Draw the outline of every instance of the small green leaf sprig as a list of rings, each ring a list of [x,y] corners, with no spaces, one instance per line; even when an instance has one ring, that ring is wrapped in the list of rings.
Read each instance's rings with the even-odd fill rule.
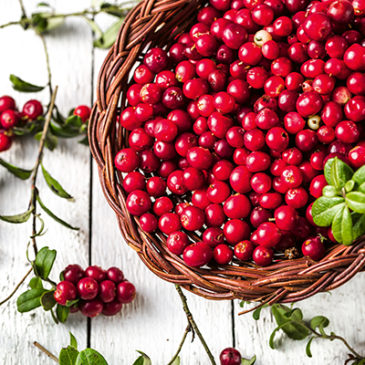
[[[318,226],[323,227],[331,227],[333,235],[336,241],[345,245],[350,245],[359,237],[365,233],[365,165],[359,168],[355,173],[349,165],[348,165],[340,159],[336,157],[328,160],[325,165],[324,170],[324,175],[328,185],[323,188],[322,196],[315,201],[312,208],[312,214],[314,223]]]
[[[328,333],[325,329],[329,326],[330,321],[327,317],[320,315],[315,316],[309,320],[304,320],[302,309],[275,303],[270,308],[273,316],[277,325],[271,334],[269,340],[269,345],[272,349],[276,349],[279,345],[275,340],[276,335],[281,331],[292,340],[307,340],[307,344],[305,350],[307,356],[311,358],[312,357],[311,346],[312,342],[317,339],[324,339],[332,341],[337,340],[341,341],[347,348],[350,352],[348,360],[346,363],[350,363],[353,365],[365,365],[365,357],[361,355],[342,337],[333,332]],[[262,309],[269,306],[264,304],[253,312],[253,317],[255,320],[259,320]],[[244,302],[240,304],[243,306]]]

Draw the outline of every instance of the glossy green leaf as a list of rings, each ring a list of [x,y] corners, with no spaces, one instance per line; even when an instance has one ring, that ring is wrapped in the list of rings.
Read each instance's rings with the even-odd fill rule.
[[[178,355],[173,362],[172,361],[171,365],[180,365],[181,363],[180,357]]]
[[[11,74],[9,78],[12,84],[12,87],[16,90],[22,92],[38,92],[44,89],[46,87],[42,86],[38,86],[25,81],[18,77],[12,74]]]
[[[69,314],[70,309],[68,307],[62,306],[58,304],[57,305],[56,310],[56,314],[58,321],[62,323],[66,322],[67,319]]]
[[[351,179],[352,180],[348,180],[345,185],[344,188],[346,193],[350,192],[354,189],[355,185],[355,181]]]
[[[330,184],[333,185],[338,189],[342,189],[345,185],[347,181],[351,179],[354,173],[351,167],[338,158],[336,156],[331,166],[331,179],[333,183],[334,184]]]
[[[313,341],[315,337],[311,337],[308,342],[306,346],[305,352],[306,350],[306,355],[311,358],[312,357],[311,348],[312,341]]]
[[[36,289],[31,289],[23,293],[18,297],[17,302],[17,310],[22,313],[30,311],[36,308],[41,306],[41,302],[40,300],[43,293],[47,291],[47,290],[40,288],[34,288]]]
[[[137,350],[138,353],[142,355],[138,357],[133,364],[134,365],[152,365],[152,363],[148,355],[147,356],[144,352]]]
[[[28,285],[31,289],[34,289],[39,288],[43,289],[43,286],[42,281],[40,277],[33,277],[30,281]]]
[[[78,129],[73,128],[70,126],[62,125],[64,126],[59,125],[55,123],[51,122],[50,125],[50,129],[53,135],[54,135],[61,138],[73,138],[79,135],[80,135],[80,133]]]
[[[51,250],[47,247],[43,247],[37,254],[36,258],[35,259],[35,268],[37,273],[41,278],[45,280],[49,278],[48,277],[52,268],[57,254],[56,250]]]
[[[344,205],[344,198],[340,197],[331,197],[333,198],[325,197],[319,197],[314,203],[312,207],[312,214],[314,222],[319,226],[325,227],[330,225],[335,215]]]
[[[79,129],[83,124],[82,120],[79,116],[75,115],[71,115],[66,119],[65,124],[66,126]]]
[[[354,212],[364,214],[365,212],[365,193],[359,192],[351,192],[346,195],[346,202],[349,208],[353,210]]]
[[[59,182],[51,176],[49,172],[45,169],[44,165],[42,163],[41,168],[42,166],[42,172],[47,184],[52,191],[57,195],[62,198],[64,198],[70,200],[74,200],[74,199],[70,194],[66,192]]]
[[[347,206],[346,205],[343,211],[341,224],[342,236],[342,242],[344,245],[348,245],[352,244],[354,239],[353,234],[353,227],[351,214]]]
[[[343,205],[340,210],[337,211],[333,219],[331,227],[333,235],[337,242],[342,243],[342,221],[343,211],[345,207],[344,205]]]
[[[0,215],[0,220],[2,220],[9,223],[17,224],[24,223],[28,221],[34,209],[35,208],[31,207],[26,212],[14,215]]]
[[[338,195],[338,191],[334,186],[330,185],[325,185],[322,191],[322,195],[329,198],[334,197]]]
[[[82,18],[86,19],[85,20],[89,25],[91,29],[97,38],[101,38],[103,34],[102,30],[101,29],[94,20],[91,19],[86,16]]]
[[[79,353],[75,363],[75,365],[108,365],[105,359],[100,353],[93,349],[87,348]]]
[[[11,173],[15,176],[23,180],[27,180],[31,175],[33,171],[34,170],[23,169],[15,166],[7,162],[0,158],[0,165],[4,167]]]
[[[332,159],[328,159],[324,167],[324,175],[326,180],[328,184],[334,186],[334,181],[333,181],[331,172],[333,163],[334,163],[334,158],[330,158]]]
[[[124,20],[124,18],[120,18],[114,23],[103,33],[101,37],[94,41],[94,46],[98,48],[108,49],[112,46],[115,41],[122,24],[123,24]]]
[[[258,320],[260,319],[261,312],[263,308],[267,307],[267,304],[265,304],[261,306],[254,310],[252,314],[253,318],[253,319]]]
[[[70,339],[70,346],[74,347],[76,349],[78,348],[78,344],[76,339],[74,335],[70,332],[69,331]]]
[[[45,206],[38,195],[37,198],[38,203],[39,203],[42,208],[49,216],[62,225],[70,229],[75,230],[79,230],[79,228],[78,227],[74,227],[57,216]]]
[[[67,348],[62,348],[59,355],[59,364],[62,365],[75,365],[79,352],[77,349],[72,346],[68,346]]]
[[[354,240],[361,236],[365,234],[365,215],[363,214],[353,213],[352,215],[353,227],[352,232],[353,230],[353,238]]]
[[[365,183],[365,165],[361,167],[360,167],[354,174],[352,179],[358,184],[360,185],[364,183]]]
[[[256,355],[254,355],[251,359],[247,359],[243,358],[241,360],[241,365],[254,365],[256,361]]]
[[[329,319],[323,316],[316,316],[312,318],[310,322],[310,327],[314,330],[318,330],[316,329],[320,327],[324,328],[328,326],[329,324]]]
[[[356,189],[359,191],[363,193],[365,193],[365,183],[363,183]]]
[[[40,297],[41,304],[44,310],[47,311],[51,310],[56,304],[56,302],[53,295],[54,294],[54,290],[50,290],[52,291],[48,291],[42,294],[41,299]]]

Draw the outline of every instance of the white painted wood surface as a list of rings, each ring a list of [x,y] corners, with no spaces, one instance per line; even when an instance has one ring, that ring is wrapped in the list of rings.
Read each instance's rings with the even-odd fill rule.
[[[48,232],[39,240],[40,246],[47,245],[59,251],[54,272],[58,272],[68,263],[79,263],[85,267],[89,261],[104,267],[115,265],[122,267],[126,275],[137,287],[138,295],[133,304],[124,307],[120,315],[111,318],[99,317],[93,320],[89,332],[86,321],[80,314],[72,315],[66,325],[55,325],[48,314],[38,310],[32,314],[20,314],[16,312],[15,299],[0,308],[0,364],[13,365],[53,364],[50,360],[33,347],[32,342],[36,340],[55,354],[68,342],[68,330],[75,334],[82,348],[89,344],[104,354],[110,365],[132,364],[137,355],[136,350],[142,350],[151,356],[154,364],[166,364],[176,350],[186,325],[186,319],[174,286],[155,277],[138,259],[137,255],[123,243],[114,215],[104,199],[99,183],[95,164],[91,163],[88,150],[74,141],[61,142],[56,151],[45,153],[45,165],[55,177],[59,178],[76,199],[75,203],[65,202],[54,196],[42,182],[40,191],[44,201],[63,218],[81,227],[78,233],[70,231],[44,216]],[[209,301],[187,294],[190,308],[216,358],[223,348],[235,344],[244,356],[258,355],[257,365],[286,364],[342,364],[346,357],[346,349],[337,342],[320,341],[313,343],[313,359],[305,358],[304,343],[285,340],[280,350],[273,351],[268,346],[269,335],[275,326],[268,310],[264,310],[260,321],[255,322],[250,314],[238,317],[239,303]],[[90,104],[94,80],[106,52],[92,49],[92,33],[82,20],[69,19],[63,27],[47,36],[54,84],[60,87],[57,102],[63,112],[80,103]],[[365,303],[364,274],[360,274],[348,284],[330,294],[321,294],[299,304],[308,317],[320,313],[327,315],[331,321],[331,328],[348,339],[360,351],[365,352]],[[25,32],[17,26],[0,30],[0,43],[2,47],[0,78],[0,94],[12,94],[20,104],[33,96],[13,92],[7,77],[11,72],[37,84],[46,84],[45,66],[40,40],[30,31]],[[8,294],[27,270],[25,251],[31,228],[29,224],[15,226],[0,222],[0,300]],[[26,210],[29,195],[29,185],[9,175],[4,169],[0,169],[0,213],[17,213]],[[36,145],[34,141],[16,142],[13,148],[0,156],[22,167],[31,167],[35,161]],[[208,360],[197,338],[193,343],[187,341],[181,354],[182,364],[208,364]],[[20,11],[17,1],[1,0],[0,24],[19,18]],[[89,0],[54,0],[50,3],[59,11],[74,11],[86,8],[90,4]],[[25,5],[29,13],[34,9],[37,0],[27,0]],[[37,95],[46,103],[49,94],[45,91]],[[106,16],[100,20],[105,26],[112,20]],[[88,225],[91,218],[92,230]]]

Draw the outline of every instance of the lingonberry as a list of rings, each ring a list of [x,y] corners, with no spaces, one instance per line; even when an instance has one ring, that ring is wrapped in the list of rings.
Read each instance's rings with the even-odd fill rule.
[[[162,96],[162,101],[163,105],[169,109],[178,109],[184,106],[185,102],[185,100],[184,95],[180,87],[175,86],[171,86],[165,90]]]
[[[349,48],[348,47],[344,54],[343,59],[347,67],[352,70],[357,71],[363,71],[365,68],[364,58],[365,52],[365,48],[360,45],[356,43],[352,44]]]
[[[365,118],[365,97],[361,95],[357,95],[350,99],[347,104],[346,104],[344,109],[346,117],[351,120],[355,122],[359,122],[364,120]]]
[[[298,165],[302,162],[303,156],[303,155],[300,150],[295,147],[291,147],[293,148],[286,149],[286,150],[282,152],[282,159],[285,164],[292,165]]]
[[[115,267],[110,267],[106,272],[106,277],[110,280],[116,283],[117,283],[121,282],[124,278],[124,274],[123,273],[119,268]]]
[[[250,91],[248,83],[246,81],[239,79],[234,79],[228,84],[227,89],[227,93],[233,97],[237,103],[241,103],[242,104],[246,102],[249,99],[250,95]]]
[[[285,195],[285,202],[290,206],[297,209],[303,208],[307,203],[308,201],[308,194],[306,190],[302,187],[297,187],[299,188],[292,188],[288,189]]]
[[[343,121],[339,123],[338,123],[335,129],[335,134],[337,139],[342,142],[344,143],[348,143],[348,144],[357,142],[360,136],[360,131],[357,125],[357,124],[352,121]]]
[[[224,138],[228,129],[232,126],[233,122],[231,118],[222,114],[219,112],[214,112],[209,116],[208,121],[208,126],[210,130],[216,137],[220,138]]]
[[[234,166],[230,161],[226,160],[220,160],[215,163],[212,169],[214,176],[217,180],[221,180],[224,181],[229,179]]]
[[[43,113],[43,107],[41,103],[37,100],[33,99],[26,102],[23,107],[22,112],[23,115],[31,120],[34,120],[41,116]]]
[[[117,298],[117,300],[121,303],[125,304],[129,303],[133,301],[136,295],[136,290],[134,285],[128,281],[123,281],[118,284],[116,292]]]
[[[223,208],[220,204],[208,204],[205,209],[206,223],[208,227],[219,227],[225,222],[226,218]]]
[[[83,123],[87,122],[88,118],[89,119],[91,112],[91,110],[89,106],[85,105],[79,105],[74,109],[73,114],[80,117]]]
[[[260,266],[267,266],[271,264],[272,263],[273,255],[273,251],[271,248],[259,245],[253,251],[252,257],[255,263]]]
[[[261,50],[262,54],[266,59],[270,60],[274,60],[278,58],[280,53],[280,49],[277,43],[273,40],[269,40],[262,45]]]
[[[306,152],[310,151],[314,149],[318,142],[318,139],[316,134],[315,131],[309,129],[305,129],[297,133],[295,139],[295,143],[296,145],[301,151]]]
[[[104,302],[102,303],[107,303],[111,302],[115,299],[116,295],[116,286],[114,282],[110,280],[105,280],[99,283],[99,298]]]
[[[334,78],[326,74],[319,74],[313,81],[312,86],[314,91],[320,94],[325,94],[323,95],[329,94],[332,92],[335,86],[335,82]]]
[[[220,355],[220,361],[221,365],[239,365],[241,364],[241,360],[242,358],[240,352],[234,348],[227,348],[223,350]]]
[[[304,30],[309,37],[314,40],[321,41],[327,38],[330,33],[332,29],[330,19],[325,14],[321,13],[313,13],[304,20],[303,25]]]
[[[149,178],[147,182],[146,187],[148,194],[149,194],[154,197],[158,197],[164,194],[166,190],[166,183],[164,179],[158,176],[154,176],[150,178]]]
[[[163,233],[168,234],[177,231],[181,228],[180,218],[178,214],[174,213],[164,213],[159,219],[158,224],[159,228]]]
[[[301,115],[296,112],[290,112],[285,115],[284,120],[284,124],[285,128],[289,133],[294,134],[298,133],[299,132],[303,129],[305,125],[305,121]]]
[[[236,257],[240,260],[245,261],[251,259],[254,248],[254,246],[251,241],[247,240],[245,240],[238,243],[234,246],[234,253]]]
[[[201,209],[205,209],[210,203],[210,201],[208,198],[207,193],[205,189],[199,189],[194,191],[191,198],[193,205]]]
[[[82,314],[90,318],[96,317],[97,316],[102,313],[103,309],[103,304],[101,300],[99,299],[92,299],[94,300],[86,301],[81,301],[79,305],[80,310]]]
[[[183,254],[183,258],[186,264],[192,267],[200,267],[205,265],[211,260],[213,256],[213,252],[210,246],[204,242],[199,242],[191,244],[185,248]]]
[[[56,289],[53,295],[56,302],[60,304],[61,305],[66,305],[68,300],[69,301],[75,300],[77,296],[77,292],[75,287],[74,284],[69,281],[61,281],[61,282],[57,284]]]
[[[300,73],[296,72],[290,72],[285,78],[285,86],[288,90],[293,91],[299,91],[300,88],[304,80],[304,78]]]
[[[302,245],[302,252],[304,256],[308,256],[313,260],[318,261],[322,259],[324,257],[325,253],[325,249],[324,245],[321,240],[320,237],[316,237],[305,240]]]
[[[328,101],[323,107],[321,114],[321,118],[325,125],[329,127],[335,127],[343,118],[343,114],[341,106],[336,102],[332,101]]]
[[[228,197],[230,193],[230,189],[228,185],[225,182],[217,180],[218,181],[214,181],[212,184],[211,183],[207,189],[207,196],[209,200],[213,203],[221,203],[225,201]]]
[[[246,79],[250,86],[255,89],[260,89],[264,87],[265,82],[269,76],[269,75],[265,68],[259,66],[255,66],[257,67],[250,68],[247,73],[247,77]]]
[[[183,175],[184,183],[185,187],[189,190],[195,190],[201,188],[204,183],[205,179],[203,173],[199,170],[193,167],[189,167],[184,170]]]
[[[301,116],[306,117],[317,114],[321,109],[323,105],[323,102],[321,97],[317,92],[313,91],[309,92],[307,92],[300,95],[297,100],[296,104],[296,108],[298,112]]]
[[[241,241],[249,238],[250,232],[250,228],[248,224],[240,219],[231,219],[226,222],[223,227],[224,235],[228,243],[233,244],[233,245]]]
[[[152,204],[151,203],[150,197],[145,191],[139,190],[133,190],[128,196],[126,202],[126,207],[130,214],[139,216],[145,213],[149,210],[150,210]]]
[[[271,218],[271,214],[269,210],[265,209],[260,206],[256,207],[251,211],[250,217],[250,221],[253,227],[257,228],[260,224],[265,222],[268,221],[269,218]]]
[[[184,232],[180,231],[176,231],[169,234],[166,241],[167,248],[168,248],[170,252],[176,255],[181,255],[186,247],[188,246],[189,242],[188,236]]]
[[[130,132],[128,139],[130,147],[137,151],[141,151],[151,147],[153,144],[153,140],[152,136],[149,135],[144,128],[137,128]],[[155,127],[155,122],[154,125]]]
[[[352,166],[356,168],[360,168],[361,166],[365,165],[365,146],[362,146],[358,145],[351,149],[348,154],[348,158]]]
[[[69,281],[75,284],[82,278],[85,274],[83,270],[79,265],[75,264],[71,264],[66,267],[62,273],[64,280]]]
[[[143,61],[146,66],[152,71],[155,73],[157,73],[167,68],[168,62],[168,57],[166,51],[165,51],[160,48],[151,48],[146,54]]]
[[[77,284],[77,291],[80,298],[84,300],[90,300],[94,299],[98,295],[99,289],[99,285],[97,281],[90,277],[83,277]]]
[[[108,303],[104,303],[103,305],[102,314],[106,316],[113,316],[120,312],[123,305],[123,304],[119,302],[116,300],[113,301]]]
[[[210,151],[209,150],[202,147],[191,147],[187,152],[186,156],[188,161],[190,165],[191,166],[200,170],[209,168],[212,165],[213,161],[213,157]]]
[[[298,218],[298,214],[296,210],[292,207],[288,205],[284,205],[277,208],[274,213],[275,222],[277,226],[279,229],[289,231],[295,228]]]
[[[223,207],[224,212],[227,217],[232,218],[246,218],[249,214],[251,209],[251,205],[249,199],[244,195],[240,194],[236,194],[231,196],[225,200]]]
[[[356,95],[363,94],[365,94],[365,77],[364,73],[358,72],[354,72],[348,77],[346,81],[346,85],[350,92]]]
[[[1,126],[5,129],[9,129],[17,125],[20,119],[18,114],[16,111],[12,110],[8,109],[10,110],[5,110],[5,111],[1,113],[0,120]]]
[[[259,202],[260,206],[266,209],[271,209],[269,210],[276,209],[282,202],[282,197],[280,193],[276,192],[269,192],[267,193],[261,194],[259,198]]]
[[[160,87],[160,89],[164,90],[171,86],[176,86],[178,83],[175,77],[175,73],[171,71],[167,70],[162,71],[156,75],[155,83]],[[130,101],[129,100],[128,95],[127,93],[128,102],[132,105]],[[135,84],[131,86],[140,86],[137,84]],[[130,88],[128,91],[132,88],[130,86]],[[139,89],[136,89],[136,93],[137,91]]]
[[[125,172],[130,172],[136,169],[139,165],[139,157],[137,153],[131,148],[124,148],[117,153],[114,160],[116,168],[120,171]]]
[[[12,141],[11,137],[8,135],[6,131],[2,130],[0,130],[0,152],[8,150],[11,147]]]
[[[178,195],[182,195],[186,193],[187,189],[184,184],[184,175],[182,170],[174,170],[168,177],[167,182],[167,186],[171,192]]]
[[[203,242],[207,243],[210,247],[215,247],[220,244],[224,243],[224,235],[222,229],[217,227],[210,227],[205,230],[202,237],[203,241]]]
[[[298,187],[302,184],[303,178],[302,174],[298,166],[293,165],[289,165],[284,168],[280,176],[281,180],[286,186],[289,189]]]
[[[5,95],[0,97],[0,113],[4,112],[6,110],[15,110],[16,106],[15,100],[12,97]]]
[[[201,229],[203,225],[205,222],[205,217],[204,213],[200,208],[193,206],[189,206],[185,208],[180,216],[180,220],[183,227],[185,229],[189,231],[195,231]]]
[[[288,90],[283,90],[285,91],[281,92],[278,98],[278,105],[280,109],[284,112],[290,112],[295,111],[297,99],[298,99],[298,93],[294,91]]]
[[[267,170],[269,168],[271,160],[270,161],[270,157],[267,153],[260,151],[253,151],[247,156],[246,161],[246,165],[247,169],[251,172],[258,172]]]
[[[289,143],[289,137],[287,133],[283,128],[279,127],[274,127],[270,129],[269,129],[266,135],[265,140],[266,144],[270,149],[278,151],[282,151],[286,149]]]
[[[243,62],[248,65],[256,65],[261,61],[262,57],[262,55],[261,48],[254,43],[252,42],[247,42],[241,46],[238,52],[239,59]]]
[[[261,194],[268,192],[271,188],[271,180],[270,176],[264,173],[260,172],[259,173],[255,173],[251,178],[250,183],[253,190],[258,193]]]
[[[157,229],[158,225],[158,222],[156,216],[151,213],[145,213],[141,215],[139,221],[140,224],[142,229],[146,232],[151,233],[149,232],[153,232]]]
[[[311,181],[309,189],[310,194],[315,198],[319,198],[322,194],[323,187],[327,185],[327,182],[324,175],[318,175]]]
[[[260,129],[256,128],[246,132],[244,135],[244,145],[247,149],[251,151],[255,151],[259,150],[263,148],[265,144],[265,135]]]

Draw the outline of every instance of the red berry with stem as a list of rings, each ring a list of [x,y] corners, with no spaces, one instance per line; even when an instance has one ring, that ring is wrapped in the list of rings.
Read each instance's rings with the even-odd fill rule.
[[[31,120],[34,120],[41,116],[43,113],[43,109],[42,105],[38,100],[32,99],[25,103],[22,110],[23,115]]]
[[[240,365],[241,363],[241,359],[242,359],[241,355],[239,351],[233,348],[227,348],[223,350],[220,355],[220,361],[221,365]]]
[[[61,282],[57,284],[56,289],[53,295],[56,302],[63,306],[67,304],[67,301],[71,301],[76,299],[77,293],[76,289],[73,283],[72,283],[68,281],[61,281]]]
[[[116,293],[118,302],[125,304],[130,303],[133,301],[136,295],[136,290],[134,285],[128,281],[123,281],[118,284]]]
[[[80,117],[83,123],[87,122],[90,116],[91,112],[91,110],[89,106],[85,105],[79,105],[74,109],[73,114]],[[43,111],[42,112],[43,114]]]
[[[255,263],[260,266],[267,266],[271,264],[272,263],[273,255],[273,251],[271,248],[263,246],[257,246],[254,250],[252,256]]]

